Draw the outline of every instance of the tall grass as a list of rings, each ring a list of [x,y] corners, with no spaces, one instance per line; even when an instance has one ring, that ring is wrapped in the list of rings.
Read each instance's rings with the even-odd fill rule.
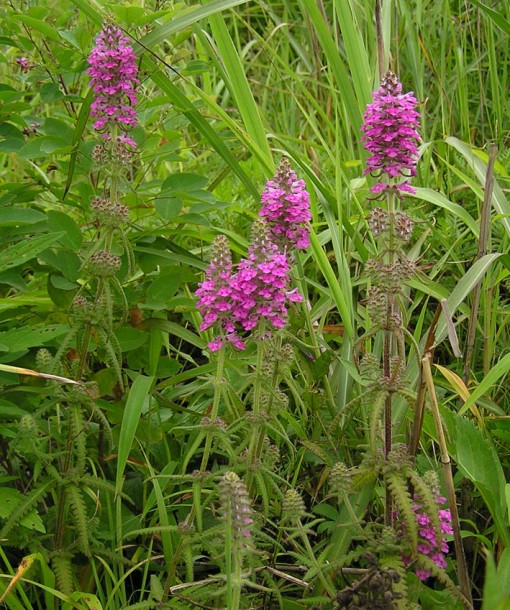
[[[325,602],[323,592],[332,590],[331,566],[341,567],[375,495],[376,513],[381,491],[369,481],[347,500],[334,505],[324,490],[329,472],[337,460],[353,467],[369,443],[369,410],[357,402],[364,389],[354,358],[356,341],[366,323],[364,264],[376,251],[366,223],[372,179],[362,174],[366,154],[360,143],[363,114],[380,77],[374,2],[367,0],[214,1],[186,7],[138,1],[128,8],[105,1],[72,0],[75,14],[52,2],[32,0],[30,19],[16,3],[3,7],[5,57],[30,48],[30,35],[38,42],[40,64],[55,54],[62,65],[71,57],[64,83],[84,99],[79,113],[69,104],[59,108],[61,121],[73,127],[68,146],[57,150],[57,169],[40,169],[39,160],[54,160],[13,146],[6,126],[1,171],[8,188],[2,205],[65,212],[87,236],[91,229],[84,199],[89,196],[90,150],[82,145],[91,98],[80,80],[92,35],[111,12],[132,37],[143,77],[141,115],[146,121],[142,159],[127,199],[133,210],[129,237],[139,269],[124,287],[132,305],[143,290],[149,315],[120,336],[127,378],[132,384],[126,400],[114,400],[113,383],[100,402],[115,432],[115,452],[100,461],[90,456],[88,467],[116,485],[114,496],[87,491],[91,506],[95,504],[111,555],[94,554],[87,569],[75,569],[76,598],[58,592],[44,552],[37,555],[43,592],[27,594],[16,584],[27,579],[24,570],[16,577],[16,557],[2,552],[2,592],[10,581],[14,592],[5,597],[7,608],[78,607],[92,607],[80,597],[90,590],[104,609],[149,608],[160,602],[187,609],[191,602],[216,607],[223,593],[215,510],[215,482],[200,471],[203,441],[215,449],[217,469],[230,460],[242,465],[242,443],[248,433],[242,416],[251,391],[246,373],[261,364],[252,349],[227,364],[221,388],[204,353],[206,341],[191,297],[214,235],[227,234],[236,258],[246,253],[249,224],[257,213],[260,190],[284,154],[309,186],[313,216],[310,248],[296,260],[297,278],[305,300],[290,327],[297,358],[293,375],[284,381],[294,409],[282,412],[267,437],[286,454],[280,469],[248,479],[260,510],[260,547],[264,549],[264,566],[254,563],[242,585],[268,607],[299,608]],[[406,207],[417,222],[411,254],[421,272],[410,284],[404,317],[415,338],[405,375],[410,389],[419,389],[419,362],[425,347],[435,349],[434,379],[450,455],[457,466],[457,497],[472,496],[472,503],[460,502],[474,597],[498,608],[498,576],[510,562],[507,493],[509,391],[509,245],[510,231],[508,130],[510,111],[508,91],[510,6],[469,1],[388,0],[382,3],[383,61],[419,99],[422,123],[416,197],[406,199]],[[0,322],[7,332],[23,323],[66,323],[67,297],[56,290],[48,276],[53,255],[44,252],[66,233],[66,255],[81,249],[73,241],[74,225],[65,224],[36,254],[34,278],[23,285],[30,298],[17,289],[20,279],[9,277],[0,298]],[[313,518],[302,514],[290,529],[276,521],[276,505],[285,486],[305,492]],[[487,172],[489,143],[496,147],[487,251],[476,261],[484,197],[491,174]],[[50,93],[41,100],[28,94],[25,107],[6,107],[5,123],[26,124],[34,107],[47,119],[54,110]],[[438,467],[435,452],[437,437],[430,414],[425,414],[418,468]],[[200,420],[220,395],[230,432],[201,428]],[[396,438],[408,435],[414,417],[404,400],[393,411]],[[456,339],[465,355],[469,318],[476,317],[473,358],[463,380],[464,360],[456,355]],[[0,208],[1,246],[16,242],[24,233]],[[212,203],[202,186],[164,185],[168,176],[181,173],[205,176]],[[13,344],[10,361],[24,366],[28,350],[45,343]],[[425,341],[441,301],[446,301],[452,317],[441,316],[430,345]],[[18,392],[4,376],[6,421]],[[161,273],[168,286],[177,274],[180,282],[170,298],[157,282]],[[11,59],[0,68],[10,84],[16,81]],[[301,559],[296,575],[283,574],[291,559]],[[25,175],[30,181],[28,195],[17,195]],[[472,294],[481,285],[479,307],[473,307]],[[195,536],[187,519],[191,513],[201,536]],[[178,197],[183,197],[182,213],[171,212]],[[486,555],[490,557],[485,586],[482,577]],[[51,82],[60,82],[58,69],[51,67]],[[315,549],[310,546],[310,532],[319,533]],[[55,18],[61,33],[48,34]],[[107,386],[107,373],[96,377]]]

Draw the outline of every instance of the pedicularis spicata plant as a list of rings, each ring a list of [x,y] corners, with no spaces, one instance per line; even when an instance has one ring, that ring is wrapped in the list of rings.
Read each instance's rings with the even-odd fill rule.
[[[470,608],[505,610],[509,596],[510,534],[506,496],[508,393],[507,251],[510,237],[505,120],[507,116],[508,11],[479,2],[414,4],[347,0],[319,7],[314,0],[241,4],[236,0],[186,5],[150,0],[145,2],[12,0],[0,7],[0,323],[0,606],[13,610],[311,609],[318,610]],[[374,78],[377,65],[397,68]]]

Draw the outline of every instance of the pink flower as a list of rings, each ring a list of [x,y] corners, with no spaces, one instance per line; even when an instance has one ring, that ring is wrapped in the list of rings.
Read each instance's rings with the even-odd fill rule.
[[[270,236],[272,241],[279,246],[282,251],[286,251],[290,246],[299,249],[306,249],[309,245],[309,230],[306,224],[311,220],[310,205],[310,200],[304,180],[298,180],[297,176],[291,169],[287,159],[283,158],[273,179],[267,182],[266,187],[261,198],[262,206],[259,215],[265,219],[270,228]]]
[[[233,290],[231,278],[232,270],[232,262],[229,248],[228,239],[221,235],[215,238],[212,247],[212,256],[209,266],[206,271],[205,281],[200,283],[196,293],[199,298],[197,306],[204,319],[199,330],[206,330],[216,323],[223,333],[208,344],[211,351],[217,351],[223,347],[225,339],[232,343],[236,349],[245,349],[244,341],[238,336],[232,313],[233,305],[232,294]]]
[[[254,240],[248,251],[248,257],[240,261],[236,273],[232,278],[233,318],[247,331],[254,329],[263,319],[276,328],[284,328],[288,314],[287,302],[299,302],[302,298],[298,291],[289,289],[289,266],[286,256],[279,251],[277,246],[269,238],[269,227],[262,218],[254,223]]]
[[[439,541],[430,515],[424,512],[418,498],[415,497],[416,502],[413,507],[416,517],[417,522],[420,527],[418,532],[419,536],[419,542],[417,548],[418,553],[427,556],[437,565],[444,570],[447,566],[445,556],[449,549],[445,538],[443,535]],[[451,523],[451,513],[449,509],[438,509],[438,515],[442,534],[453,534]],[[418,578],[423,581],[430,577],[431,573],[426,570],[419,568],[415,570]],[[439,506],[446,502],[446,498],[436,495],[436,504]],[[411,558],[403,556],[403,561],[407,565],[411,562]]]
[[[378,195],[389,188],[396,188],[400,191],[411,193],[415,192],[407,180],[394,183],[393,180],[402,176],[414,176],[418,152],[416,141],[420,138],[417,130],[419,126],[419,113],[414,109],[417,105],[417,100],[411,92],[403,94],[401,84],[393,72],[387,72],[383,78],[379,90],[373,94],[374,102],[368,105],[364,117],[363,134],[362,141],[366,149],[372,156],[368,158],[365,173],[373,173],[378,176],[385,176],[371,190]]]
[[[96,118],[94,128],[99,131],[106,129],[111,125],[118,125],[122,131],[127,131],[137,125],[137,116],[134,106],[138,103],[135,89],[138,84],[136,58],[128,38],[123,35],[121,30],[112,25],[105,25],[99,34],[89,57],[89,68],[88,72],[95,95],[91,108],[91,115]],[[133,147],[134,141],[130,138],[123,141]]]
[[[200,330],[205,330],[216,324],[222,333],[207,345],[212,351],[217,351],[227,342],[231,343],[236,349],[245,350],[245,342],[238,334],[243,331],[249,332],[265,321],[275,328],[284,328],[288,317],[288,304],[301,301],[302,297],[297,290],[289,288],[289,265],[286,257],[269,238],[269,228],[263,219],[258,219],[254,224],[254,239],[248,250],[248,256],[239,262],[236,273],[232,272],[232,262],[226,237],[218,236],[213,243],[211,261],[206,273],[205,280],[199,284],[196,295],[199,299],[197,305],[203,318]]]

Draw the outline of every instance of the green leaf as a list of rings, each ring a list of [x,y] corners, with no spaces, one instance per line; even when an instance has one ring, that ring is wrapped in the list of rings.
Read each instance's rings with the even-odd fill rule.
[[[423,188],[415,187],[416,192],[413,196],[418,199],[426,201],[444,209],[461,219],[472,232],[477,239],[479,235],[479,225],[462,206],[451,201],[441,193],[428,188]]]
[[[11,352],[21,352],[33,347],[37,347],[45,345],[50,341],[65,334],[70,330],[68,324],[33,324],[30,326],[24,326],[8,330],[0,333],[0,343]]]
[[[193,191],[202,189],[207,185],[208,179],[200,175],[189,173],[176,173],[169,176],[162,182],[162,191],[169,189],[177,191]]]
[[[82,243],[82,233],[79,226],[70,216],[63,212],[51,210],[48,213],[48,225],[51,231],[56,232],[63,232],[63,236],[59,240],[62,244],[68,247],[72,250],[79,250]]]
[[[39,93],[42,101],[46,103],[50,103],[62,99],[64,96],[64,94],[56,83],[46,83],[39,89]]]
[[[116,15],[119,21],[129,25],[130,24],[138,24],[140,20],[144,15],[145,11],[144,7],[126,4],[122,5],[116,4],[109,7],[112,12]]]
[[[181,282],[181,278],[180,267],[175,266],[171,266],[165,268],[163,273],[156,280],[152,282],[148,289],[146,295],[145,304],[149,309],[160,310],[166,308],[168,304],[168,300],[173,296],[179,287]]]
[[[0,226],[10,226],[31,225],[46,220],[47,218],[45,214],[37,210],[29,208],[9,207],[2,207],[0,210]]]
[[[60,38],[55,28],[51,25],[41,20],[27,15],[18,14],[11,17],[15,20],[19,21],[26,25],[32,30],[37,31],[42,34],[44,38],[48,38],[57,42],[60,42]]]
[[[142,410],[143,410],[145,403],[149,398],[149,392],[154,378],[140,375],[135,378],[129,394],[124,411],[119,438],[117,467],[116,474],[116,489],[118,494],[121,491],[123,482],[124,471],[136,432]]]
[[[497,531],[505,546],[510,546],[510,533],[505,496],[506,480],[498,454],[490,440],[485,438],[481,430],[470,421],[443,407],[441,414],[447,430],[448,450],[455,461],[459,469],[465,477],[471,480],[482,496],[493,518]]]
[[[492,554],[487,552],[486,572],[483,593],[483,603],[482,610],[510,610],[510,548],[508,547],[503,550],[496,567]]]
[[[224,19],[222,13],[209,16],[209,23],[214,37],[215,47],[215,53],[219,53],[225,75],[224,82],[231,92],[243,121],[247,132],[253,141],[257,145],[266,161],[267,166],[272,170],[274,169],[271,150],[268,142],[267,131],[261,119],[258,106],[255,101],[246,76],[245,70]]]
[[[178,33],[188,28],[203,19],[206,19],[214,14],[246,3],[249,0],[213,0],[200,6],[193,6],[183,14],[173,18],[168,22],[154,29],[139,41],[140,46],[144,48],[152,49],[159,43],[167,40],[173,34]]]
[[[166,198],[159,198],[154,201],[154,205],[155,209],[160,216],[164,220],[170,220],[176,217],[180,212],[183,206],[182,199],[175,197],[168,197]]]
[[[459,411],[459,415],[461,415],[471,408],[478,399],[491,389],[491,387],[502,377],[507,375],[510,370],[510,354],[507,354],[497,362],[484,377],[482,380],[471,393],[470,397],[466,401]]]
[[[5,519],[9,518],[24,497],[22,493],[12,488],[0,488],[0,496],[2,500],[0,503],[0,518]],[[46,532],[44,525],[40,517],[34,509],[27,514],[19,523],[27,529],[37,531],[42,533]]]
[[[472,2],[480,8],[495,24],[498,27],[510,37],[510,22],[504,18],[502,14],[491,8],[479,0],[472,0]]]
[[[473,148],[467,144],[454,137],[448,137],[444,141],[457,150],[465,159],[470,167],[474,172],[481,185],[485,188],[485,184],[487,169],[487,164],[475,153]],[[510,238],[510,205],[503,191],[495,179],[493,186],[492,204],[495,211],[500,217],[499,219],[504,227],[507,234]]]
[[[37,256],[41,252],[63,237],[66,234],[62,232],[57,232],[32,238],[11,246],[4,250],[0,259],[0,272],[18,266],[26,264],[30,260]]]
[[[121,348],[122,352],[126,352],[137,349],[146,343],[148,336],[145,332],[126,326],[117,330],[115,333]]]

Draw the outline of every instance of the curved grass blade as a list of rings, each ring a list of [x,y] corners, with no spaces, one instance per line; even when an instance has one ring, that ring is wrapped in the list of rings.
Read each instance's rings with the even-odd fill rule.
[[[474,152],[472,147],[455,137],[446,137],[445,142],[457,150],[465,159],[474,172],[480,184],[484,187],[487,174],[487,164]],[[499,220],[503,225],[508,236],[510,237],[510,205],[497,181],[494,180],[492,202],[493,206],[496,212],[500,216]]]

